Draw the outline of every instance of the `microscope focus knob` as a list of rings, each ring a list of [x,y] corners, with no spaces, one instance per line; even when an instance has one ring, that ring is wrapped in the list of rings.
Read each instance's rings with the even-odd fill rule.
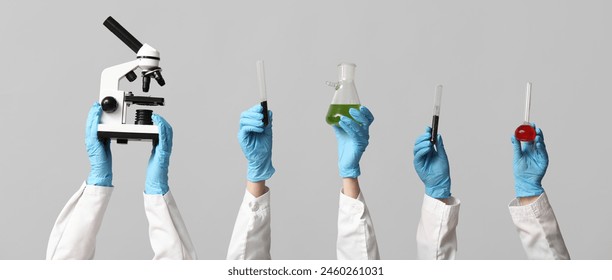
[[[115,98],[111,96],[106,96],[101,102],[102,110],[105,112],[110,113],[114,112],[118,107],[118,104]]]

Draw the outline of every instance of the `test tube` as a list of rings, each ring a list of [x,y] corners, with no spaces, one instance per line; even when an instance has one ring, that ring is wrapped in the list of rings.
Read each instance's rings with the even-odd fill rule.
[[[441,101],[443,85],[437,85],[435,91],[434,104],[433,111],[432,128],[432,132],[430,140],[431,143],[435,145],[436,143],[438,127],[440,112]]]
[[[256,63],[259,88],[260,99],[260,103],[263,108],[263,120],[264,126],[267,126],[269,121],[268,116],[267,96],[266,87],[265,75],[264,62],[263,60],[258,60]]]

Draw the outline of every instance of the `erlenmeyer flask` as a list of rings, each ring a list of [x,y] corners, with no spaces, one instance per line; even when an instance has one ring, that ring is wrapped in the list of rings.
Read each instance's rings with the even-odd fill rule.
[[[339,82],[327,82],[328,85],[335,87],[335,93],[326,116],[326,122],[331,125],[337,125],[342,115],[352,118],[349,112],[350,108],[360,109],[360,102],[354,82],[355,69],[356,65],[352,63],[340,63],[338,66]]]

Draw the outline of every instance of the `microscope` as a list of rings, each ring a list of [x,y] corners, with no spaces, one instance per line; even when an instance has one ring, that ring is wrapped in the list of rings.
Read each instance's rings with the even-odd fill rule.
[[[115,139],[120,144],[127,144],[129,140],[152,141],[154,146],[158,143],[158,127],[152,123],[152,110],[144,109],[136,109],[134,124],[127,123],[127,108],[132,105],[153,106],[164,106],[164,98],[147,96],[137,96],[130,92],[119,90],[120,81],[125,77],[130,83],[137,79],[137,75],[134,71],[138,68],[142,70],[142,89],[145,93],[149,91],[151,78],[155,79],[160,86],[164,86],[165,82],[161,74],[162,70],[159,66],[160,56],[159,52],[147,44],[142,44],[115,20],[110,16],[102,23],[132,50],[136,53],[136,59],[131,61],[104,69],[101,75],[100,93],[99,100],[103,111],[98,128],[98,138],[103,139]]]

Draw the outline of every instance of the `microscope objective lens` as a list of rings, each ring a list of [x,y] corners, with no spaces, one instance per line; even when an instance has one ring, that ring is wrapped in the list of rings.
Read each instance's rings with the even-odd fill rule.
[[[150,87],[150,76],[143,76],[143,80],[142,87],[143,92],[148,92]]]

